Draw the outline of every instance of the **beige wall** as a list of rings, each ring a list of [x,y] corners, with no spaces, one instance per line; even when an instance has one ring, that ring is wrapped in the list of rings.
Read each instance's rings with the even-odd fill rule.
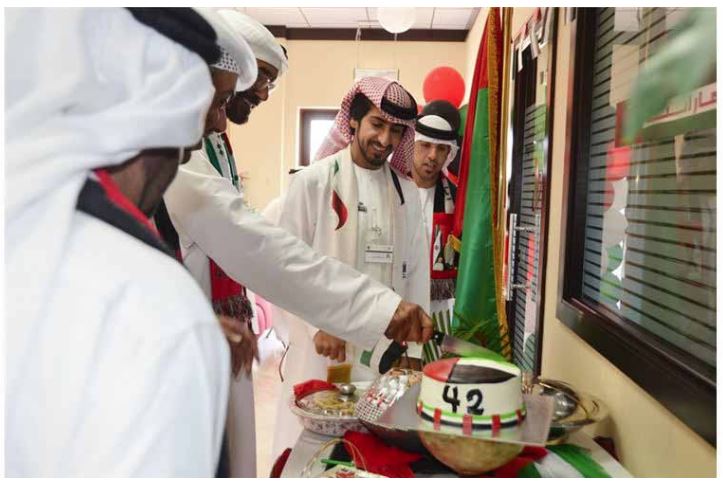
[[[465,41],[466,63],[466,70],[464,74],[466,85],[466,93],[462,105],[468,104],[471,86],[473,78],[477,55],[483,32],[487,15],[489,9],[485,7],[480,9],[476,19],[469,32]]]
[[[251,205],[261,209],[285,188],[287,171],[296,165],[298,156],[299,109],[309,107],[338,107],[342,97],[351,86],[355,67],[384,69],[398,68],[400,81],[413,95],[419,104],[423,104],[422,85],[425,76],[433,68],[440,65],[452,66],[465,76],[466,70],[466,44],[462,42],[415,42],[293,41],[282,41],[289,51],[290,69],[268,102],[255,109],[249,123],[243,126],[231,126],[230,135],[239,169],[248,175],[246,186],[247,198]]]
[[[597,434],[613,437],[623,464],[634,476],[716,476],[716,450],[699,437],[636,384],[560,322],[556,317],[557,292],[558,288],[561,234],[559,217],[562,211],[562,197],[566,122],[570,35],[568,26],[561,22],[558,40],[558,54],[555,104],[547,269],[542,360],[542,376],[566,381],[603,399],[610,409],[610,419],[596,427]]]

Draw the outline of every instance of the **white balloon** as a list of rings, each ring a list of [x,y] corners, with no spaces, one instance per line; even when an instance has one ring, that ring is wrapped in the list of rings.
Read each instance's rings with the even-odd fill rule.
[[[415,8],[411,7],[399,8],[387,8],[381,7],[377,9],[377,19],[383,28],[387,31],[394,34],[402,33],[410,29],[414,23],[415,19]]]

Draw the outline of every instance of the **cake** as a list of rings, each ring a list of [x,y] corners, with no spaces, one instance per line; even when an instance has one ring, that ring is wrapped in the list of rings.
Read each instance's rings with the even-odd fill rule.
[[[511,363],[478,357],[464,357],[443,359],[430,363],[424,367],[417,407],[418,414],[438,431],[441,425],[460,428],[463,434],[471,435],[473,430],[490,430],[495,432],[503,428],[518,426],[525,419],[526,411],[522,398],[520,369]]]

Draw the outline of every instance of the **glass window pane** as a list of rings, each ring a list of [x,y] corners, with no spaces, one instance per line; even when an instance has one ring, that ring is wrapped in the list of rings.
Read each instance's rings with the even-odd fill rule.
[[[716,133],[715,120],[716,80],[712,79],[669,105],[660,115],[650,119],[634,146],[624,146],[620,140],[626,100],[641,66],[669,40],[670,29],[679,22],[686,9],[648,8],[605,8],[598,11],[593,70],[587,203],[582,290],[583,299],[598,305],[713,366],[716,362]]]
[[[310,134],[309,157],[308,161],[310,162],[314,161],[314,157],[324,139],[333,125],[334,121],[333,119],[313,119],[310,124]]]

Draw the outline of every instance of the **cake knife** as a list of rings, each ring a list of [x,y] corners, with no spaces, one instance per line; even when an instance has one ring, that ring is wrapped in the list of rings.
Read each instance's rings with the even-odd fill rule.
[[[461,356],[474,356],[488,358],[495,360],[507,361],[503,356],[489,349],[460,339],[442,332],[438,331],[433,334],[433,340],[440,348],[442,352],[449,353]]]

